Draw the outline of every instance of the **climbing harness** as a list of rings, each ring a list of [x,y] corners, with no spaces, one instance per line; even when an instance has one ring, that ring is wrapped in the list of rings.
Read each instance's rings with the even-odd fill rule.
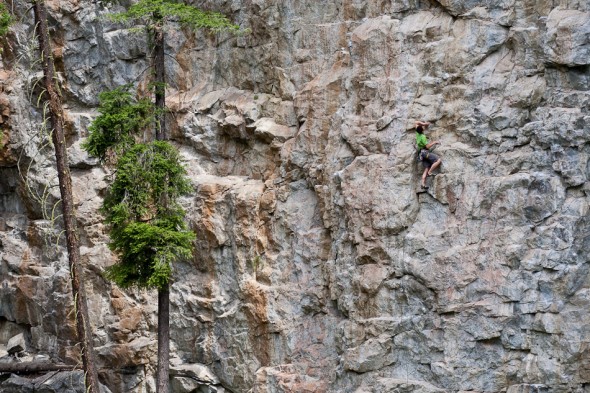
[[[419,156],[419,161],[423,161],[429,157],[430,153],[431,153],[429,149],[421,149],[418,156]]]

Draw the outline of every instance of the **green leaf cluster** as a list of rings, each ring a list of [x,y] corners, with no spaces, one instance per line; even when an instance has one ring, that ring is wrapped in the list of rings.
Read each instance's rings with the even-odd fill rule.
[[[111,156],[116,165],[116,176],[105,198],[102,208],[106,223],[110,226],[110,248],[118,254],[120,261],[106,270],[106,277],[121,287],[162,288],[168,284],[171,274],[171,265],[177,259],[190,257],[194,236],[184,221],[185,213],[177,200],[192,190],[178,152],[170,143],[163,141],[144,143],[136,142],[141,133],[153,126],[156,110],[154,104],[147,99],[137,99],[131,92],[131,86],[127,85],[100,94],[99,115],[89,127],[90,135],[82,146],[92,155],[104,161]]]
[[[191,255],[194,233],[188,230],[184,221],[185,212],[177,201],[180,196],[191,191],[191,187],[177,151],[169,142],[156,141],[149,143],[135,145],[118,160],[116,177],[104,201],[102,210],[106,217],[106,221],[111,227],[111,239],[110,248],[119,254],[120,262],[107,269],[106,276],[122,287],[161,288],[168,284],[171,273],[171,263],[180,258],[186,258]]]
[[[204,11],[192,6],[179,2],[168,0],[141,0],[134,4],[125,12],[111,15],[110,18],[114,21],[123,22],[131,20],[141,20],[149,26],[158,25],[167,21],[175,21],[184,26],[187,26],[195,30],[205,28],[214,31],[225,31],[240,32],[240,27],[232,23],[227,17],[220,13],[209,11]]]
[[[113,90],[100,93],[98,110],[100,114],[93,122],[89,128],[89,137],[81,146],[89,153],[104,162],[111,154],[118,156],[125,151],[135,143],[135,137],[153,123],[156,111],[152,102],[148,98],[138,99],[131,92],[131,85],[125,85]]]
[[[116,209],[119,205],[124,206],[126,210],[123,214],[125,218],[141,221],[150,220],[167,212],[173,208],[174,202],[178,197],[191,191],[191,187],[186,177],[186,172],[180,161],[180,157],[177,151],[170,143],[163,141],[156,141],[148,143],[136,144],[118,160],[116,177],[105,200],[104,207],[109,210]],[[117,225],[122,221],[110,211],[107,222]]]
[[[105,276],[124,289],[133,286],[141,288],[162,288],[168,284],[171,274],[171,263],[179,258],[188,258],[191,254],[191,243],[194,239],[194,234],[186,230],[176,230],[179,228],[171,228],[170,222],[166,220],[159,220],[152,224],[137,222],[130,223],[119,231],[110,246],[120,253],[120,262],[107,268]]]
[[[9,12],[7,8],[5,3],[0,3],[0,36],[3,36],[7,34],[9,27],[13,22],[13,18],[11,14]]]

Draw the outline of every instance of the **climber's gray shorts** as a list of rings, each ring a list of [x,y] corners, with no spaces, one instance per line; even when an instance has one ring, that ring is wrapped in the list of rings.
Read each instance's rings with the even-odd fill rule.
[[[439,161],[439,156],[431,152],[423,152],[425,153],[421,153],[422,163],[425,169],[426,168],[430,168],[438,159]]]

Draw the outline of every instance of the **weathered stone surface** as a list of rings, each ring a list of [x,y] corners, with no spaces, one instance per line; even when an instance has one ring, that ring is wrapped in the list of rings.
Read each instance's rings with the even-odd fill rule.
[[[15,336],[9,339],[7,344],[6,347],[8,354],[17,354],[25,351],[26,349],[26,344],[25,339],[23,334],[22,333],[20,334]]]
[[[265,141],[270,142],[276,140],[279,142],[283,142],[288,139],[292,137],[295,133],[296,129],[293,127],[289,127],[281,125],[276,124],[272,119],[266,118],[261,118],[256,121],[252,126],[255,130],[255,134]]]
[[[385,116],[381,118],[376,122],[376,126],[377,130],[382,130],[388,126],[392,121],[393,120],[392,117],[388,116]]]
[[[391,347],[391,341],[389,337],[385,336],[380,339],[370,339],[358,347],[348,349],[344,356],[344,368],[347,370],[354,371],[360,373],[377,370],[392,363],[393,363]]]
[[[223,387],[219,385],[220,381],[215,375],[207,366],[200,364],[181,364],[181,365],[170,367],[171,385],[172,391],[180,393],[223,393],[227,391]]]
[[[84,376],[82,371],[75,371],[71,372],[53,372],[49,377],[44,375],[33,379],[24,378],[13,374],[6,380],[2,384],[2,392],[9,393],[60,393],[64,392],[81,393],[85,392],[84,385]],[[107,387],[101,385],[101,393],[112,393]]]
[[[588,179],[590,148],[589,4],[586,0],[550,1],[404,1],[286,2],[267,0],[245,2],[209,1],[200,5],[229,14],[252,33],[242,36],[188,31],[172,24],[167,30],[168,118],[172,139],[183,155],[195,191],[183,200],[189,224],[197,236],[194,257],[176,264],[171,290],[172,388],[179,392],[509,392],[583,392],[590,383],[589,279],[590,207]],[[154,292],[122,291],[104,279],[101,272],[115,260],[99,210],[113,168],[102,168],[80,149],[101,90],[129,82],[145,93],[149,80],[149,42],[143,33],[106,21],[107,8],[85,1],[48,1],[57,62],[65,98],[68,144],[91,317],[101,377],[113,392],[155,392],[156,308]],[[11,337],[23,333],[32,356],[78,362],[67,261],[59,219],[59,191],[41,109],[36,106],[38,70],[29,41],[33,27],[28,18],[20,18],[3,46],[0,74],[0,257],[0,356]],[[428,138],[443,142],[434,150],[444,161],[437,176],[428,178],[428,191],[417,188],[423,168],[416,159],[412,128],[415,120],[431,121]],[[13,376],[0,382],[2,392],[33,392],[36,381]],[[81,391],[79,373],[67,385],[56,382],[47,392]],[[24,15],[27,5],[18,1],[13,5],[18,15]]]
[[[435,393],[444,392],[446,391],[421,381],[415,381],[406,379],[382,378],[378,378],[376,381],[368,383],[358,388],[354,393],[372,393],[383,392],[392,393],[396,392],[403,393],[401,392],[414,393]]]
[[[546,37],[547,35],[546,54],[549,61],[568,66],[580,66],[590,64],[590,45],[587,40],[590,35],[590,12],[585,12],[572,9],[555,8],[548,16]]]
[[[171,378],[170,388],[172,392],[179,393],[221,393],[225,392],[225,389],[221,387],[213,387],[208,385],[204,385],[190,378],[175,376]]]
[[[215,375],[211,371],[207,366],[200,364],[181,364],[181,365],[170,367],[170,375],[175,376],[179,376],[188,377],[197,381],[203,384],[218,384],[219,381]]]

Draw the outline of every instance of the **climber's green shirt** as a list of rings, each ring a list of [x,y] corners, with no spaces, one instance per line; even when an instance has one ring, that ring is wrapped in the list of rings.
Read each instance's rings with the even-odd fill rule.
[[[419,150],[426,148],[426,146],[428,143],[428,141],[425,135],[420,133],[416,132],[416,142]]]

